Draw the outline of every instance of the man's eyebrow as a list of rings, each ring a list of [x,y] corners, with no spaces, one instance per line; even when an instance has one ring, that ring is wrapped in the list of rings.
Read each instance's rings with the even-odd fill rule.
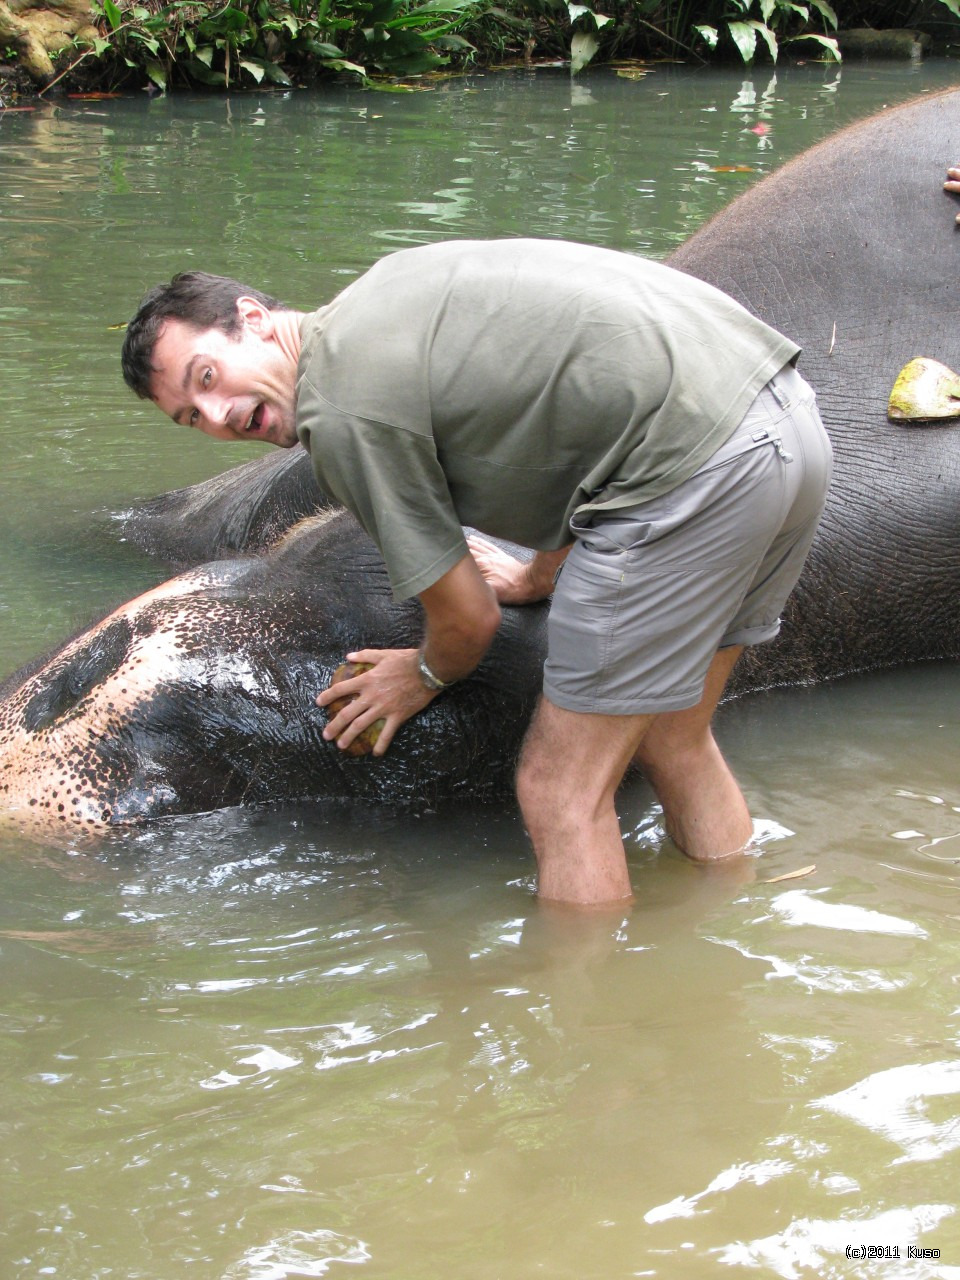
[[[190,384],[194,368],[197,362],[202,357],[196,352],[190,359],[186,365],[181,383],[181,390],[186,391]]]

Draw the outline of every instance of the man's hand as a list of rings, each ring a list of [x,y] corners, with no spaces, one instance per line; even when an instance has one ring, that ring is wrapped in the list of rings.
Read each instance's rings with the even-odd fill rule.
[[[419,674],[417,649],[389,650],[369,649],[346,654],[347,662],[370,664],[370,669],[329,687],[317,696],[316,704],[321,707],[344,698],[351,700],[325,725],[323,736],[326,741],[335,740],[340,749],[347,749],[357,736],[379,719],[385,721],[372,751],[375,756],[383,755],[400,726],[429,703],[436,694],[426,688]]]
[[[332,716],[322,734],[345,750],[367,727],[384,720],[372,754],[382,757],[400,726],[427,705],[437,694],[426,687],[419,670],[420,651],[437,679],[450,684],[469,675],[483,658],[500,623],[500,610],[492,592],[470,554],[464,553],[461,559],[435,583],[419,594],[425,617],[424,641],[419,649],[365,649],[346,654],[347,662],[370,665],[370,669],[338,682],[316,696],[317,706],[326,707],[342,698],[352,699]]]
[[[948,179],[944,184],[944,190],[950,192],[960,194],[960,167],[948,168]],[[956,217],[957,224],[960,223],[960,212]]]
[[[556,573],[568,554],[569,547],[554,552],[537,552],[530,561],[524,562],[498,548],[495,544],[475,535],[467,537],[468,548],[481,573],[494,592],[499,604],[520,605],[533,603],[547,598],[553,590]]]

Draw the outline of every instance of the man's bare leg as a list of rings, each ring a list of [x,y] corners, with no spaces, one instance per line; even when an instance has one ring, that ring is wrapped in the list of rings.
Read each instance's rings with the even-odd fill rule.
[[[712,736],[711,721],[723,689],[742,648],[732,647],[719,650],[709,669],[701,703],[690,709],[660,714],[643,737],[634,758],[655,791],[664,811],[664,824],[671,839],[691,857],[700,860],[714,860],[742,852],[752,836],[752,821],[743,794]]]
[[[619,902],[632,896],[614,797],[631,758],[640,764],[663,805],[668,834],[686,853],[698,859],[721,858],[742,850],[752,836],[752,822],[741,792],[713,739],[709,722],[740,648],[721,649],[710,666],[702,700],[694,709],[657,715],[615,716],[570,712],[542,699],[527,736],[517,774],[517,795],[538,862],[541,898],[585,905]]]
[[[632,894],[614,800],[615,792],[644,733],[654,719],[652,715],[614,716],[572,712],[558,707],[544,697],[540,702],[525,741],[517,774],[517,796],[538,862],[538,894],[545,899],[587,905],[627,900]]]

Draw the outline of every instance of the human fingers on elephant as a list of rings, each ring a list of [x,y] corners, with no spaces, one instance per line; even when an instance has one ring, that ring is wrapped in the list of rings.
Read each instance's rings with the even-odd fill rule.
[[[383,755],[400,725],[425,707],[435,695],[423,685],[417,663],[418,649],[398,650],[365,650],[347,654],[347,660],[362,668],[359,674],[333,684],[317,696],[316,705],[328,708],[337,702],[337,709],[323,730],[324,740],[335,741],[340,750],[348,750],[358,738],[379,721],[383,721],[373,746],[373,755]]]
[[[385,721],[379,718],[358,734],[345,750],[350,755],[355,757],[370,754],[376,745],[380,734],[385,727]],[[343,662],[335,669],[331,678],[330,687],[342,686],[344,682],[368,669],[362,664]],[[327,716],[331,719],[351,702],[356,695],[341,696],[326,705]]]
[[[960,194],[960,166],[948,168],[948,179],[944,184],[944,190],[951,192]],[[957,223],[960,223],[960,212],[956,216]]]
[[[392,726],[388,733],[387,722],[383,717],[371,718],[376,713],[368,712],[357,715],[353,722],[335,738],[337,748],[350,756],[357,757],[372,754],[382,754],[386,749],[397,726]],[[342,704],[335,704],[339,712]],[[332,724],[335,717],[329,722]]]
[[[335,742],[338,748],[351,756],[360,756],[370,754],[378,744],[387,727],[385,719],[377,716],[369,708],[364,710],[363,703],[359,702],[359,694],[342,694],[326,706],[328,721],[323,731],[324,740]],[[337,685],[338,695],[348,681],[342,680]],[[386,749],[391,735],[386,736],[382,750]]]
[[[502,550],[494,544],[476,535],[467,535],[467,545],[483,577],[493,590],[498,602],[502,604],[516,604],[522,602],[526,566],[522,561]]]

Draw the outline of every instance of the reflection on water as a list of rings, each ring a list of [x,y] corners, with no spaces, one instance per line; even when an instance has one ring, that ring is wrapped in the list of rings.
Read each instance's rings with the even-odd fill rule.
[[[901,1147],[903,1152],[894,1162],[932,1160],[960,1147],[960,1115],[955,1114],[938,1123],[930,1119],[926,1100],[933,1097],[949,1097],[960,1093],[960,1060],[952,1060],[893,1068],[870,1076],[838,1094],[820,1100],[815,1105],[849,1118]]]
[[[579,917],[538,907],[531,895],[531,863],[516,813],[467,808],[419,817],[299,808],[200,815],[109,838],[92,854],[0,840],[0,1070],[4,1081],[2,1275],[253,1280],[358,1272],[387,1277],[619,1277],[960,1275],[958,1058],[960,793],[955,778],[960,680],[953,666],[931,666],[753,698],[723,710],[720,733],[759,821],[761,855],[736,868],[696,869],[670,850],[643,782],[628,784],[620,805],[638,902],[624,914]],[[911,68],[795,68],[763,77],[658,66],[648,77],[474,76],[401,98],[345,92],[57,106],[0,120],[0,373],[6,406],[0,577],[0,658],[6,670],[160,574],[114,542],[109,513],[135,498],[212,474],[239,457],[165,425],[119,385],[115,331],[145,286],[187,264],[228,271],[304,304],[332,293],[388,248],[454,235],[559,234],[661,255],[740,188],[857,113],[958,78],[954,63]],[[898,1259],[856,1261],[869,1245],[901,1250]],[[917,1245],[941,1249],[941,1259],[907,1259]]]

